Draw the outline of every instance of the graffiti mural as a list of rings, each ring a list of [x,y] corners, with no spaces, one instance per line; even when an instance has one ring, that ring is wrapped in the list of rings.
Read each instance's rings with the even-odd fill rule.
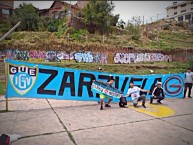
[[[98,53],[84,52],[79,52],[74,54],[74,58],[76,62],[82,62],[89,63],[87,62],[92,63],[102,63],[107,64],[107,60],[108,56],[104,53],[100,54]]]
[[[70,52],[70,55],[68,52],[64,51],[58,51],[30,50],[31,51],[25,50],[21,50],[7,49],[5,50],[0,50],[0,59],[5,59],[3,58],[11,59],[28,61],[32,59],[41,59],[46,61],[47,62],[60,62],[63,60],[74,60],[79,63],[81,62],[88,63],[97,63],[108,64],[108,53],[103,53],[93,52],[87,51],[89,52],[80,51],[82,52]],[[114,58],[113,56],[114,63],[127,64],[131,63],[146,62],[168,61],[171,61],[171,56],[160,53],[115,53]]]
[[[140,54],[136,54],[136,60],[133,62],[146,62],[150,61],[150,53],[138,53]]]
[[[74,53],[70,53],[70,54],[63,52],[58,52],[57,54],[57,58],[61,60],[74,60]]]
[[[61,62],[61,61],[59,58],[58,60],[57,53],[56,51],[47,51],[46,53],[46,57],[45,61],[48,62]]]
[[[70,54],[64,51],[49,51],[33,50],[27,51],[29,50],[20,50],[8,49],[6,50],[0,50],[0,59],[4,59],[4,58],[16,60],[23,60],[28,61],[32,59],[42,59],[46,61],[47,62],[61,62],[61,60],[75,60],[76,62],[95,63],[101,63],[106,64],[108,63],[107,58],[108,60],[108,56],[106,53],[90,52],[70,52]]]
[[[6,54],[2,51],[0,51],[0,59],[4,59],[6,56]]]
[[[169,55],[165,55],[160,53],[116,53],[114,57],[114,63],[118,63],[125,64],[133,62],[137,63],[138,62],[148,62],[152,61],[150,62],[163,61],[168,61],[169,59]]]
[[[31,50],[29,53],[30,58],[35,59],[46,59],[46,52],[44,51]]]
[[[107,60],[108,58],[107,54],[103,53],[99,54],[101,53],[92,53],[93,57],[93,62],[98,63],[100,63],[107,64]]]
[[[92,63],[93,61],[93,54],[92,56],[91,52],[87,52],[83,53],[85,52],[81,53],[83,52],[77,52],[79,53],[75,53],[74,56],[75,60],[78,62],[88,62]]]
[[[166,55],[159,53],[151,53],[151,61],[168,61],[169,60],[169,56],[167,55]]]
[[[18,60],[23,60],[28,61],[29,59],[29,51],[25,50],[24,51],[22,50],[16,50],[15,53],[15,59]]]
[[[130,63],[135,61],[135,54],[133,53],[116,53],[114,58],[114,62],[117,63],[119,63],[123,64]]]
[[[107,64],[108,63],[107,60],[108,58],[107,54],[103,53],[102,53],[99,58],[100,58],[100,63]]]
[[[7,49],[6,51],[5,49],[6,58],[9,59],[15,59],[15,50],[11,49]]]

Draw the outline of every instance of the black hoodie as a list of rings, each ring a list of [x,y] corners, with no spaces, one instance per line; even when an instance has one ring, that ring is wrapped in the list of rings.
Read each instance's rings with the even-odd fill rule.
[[[165,95],[163,89],[164,88],[161,88],[155,87],[152,93],[153,96],[163,96],[165,99]]]

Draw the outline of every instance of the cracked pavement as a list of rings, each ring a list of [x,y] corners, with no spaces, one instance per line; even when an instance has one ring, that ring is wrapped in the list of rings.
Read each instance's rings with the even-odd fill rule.
[[[22,136],[19,140],[11,143],[11,145],[92,145],[99,145],[97,144],[106,145],[126,145],[130,144],[135,145],[141,144],[146,145],[156,144],[157,145],[188,145],[193,144],[193,99],[185,98],[187,99],[167,99],[163,100],[163,104],[166,105],[175,110],[175,114],[173,116],[162,118],[157,118],[141,113],[129,108],[119,108],[118,103],[113,103],[111,108],[105,108],[103,111],[99,110],[100,106],[97,102],[88,102],[45,99],[35,99],[13,98],[9,100],[9,112],[0,113],[0,133],[18,134]],[[2,95],[0,98],[0,110],[5,110],[5,100]],[[148,99],[146,103],[150,103]]]

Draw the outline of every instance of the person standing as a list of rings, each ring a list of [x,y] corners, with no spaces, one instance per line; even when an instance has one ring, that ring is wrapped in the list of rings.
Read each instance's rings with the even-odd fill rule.
[[[104,72],[103,71],[101,67],[98,67],[98,71],[100,72]],[[100,104],[100,101],[98,101],[98,104]],[[105,103],[107,103],[106,100]]]
[[[108,101],[105,105],[105,107],[112,107],[109,105],[110,103],[113,99],[109,97],[102,93],[100,95],[100,107],[101,105],[100,110],[103,110],[103,103],[105,98],[109,100]],[[110,77],[110,79],[107,83],[103,83],[109,86],[112,86],[114,82],[114,81],[113,77]]]
[[[149,90],[145,90],[140,88],[136,86],[135,87],[133,82],[130,82],[130,88],[129,88],[126,96],[125,97],[131,96],[133,103],[134,107],[137,107],[138,102],[142,100],[142,105],[145,109],[146,108],[145,104],[146,100],[146,96],[144,95],[140,95],[140,90],[141,92],[145,92],[149,93]]]
[[[191,98],[193,98],[191,96],[191,92],[193,80],[193,71],[192,73],[190,68],[188,68],[186,73],[185,74],[185,84],[184,93],[184,97],[183,98],[187,97],[186,96],[187,88],[189,89],[188,92],[188,97]]]

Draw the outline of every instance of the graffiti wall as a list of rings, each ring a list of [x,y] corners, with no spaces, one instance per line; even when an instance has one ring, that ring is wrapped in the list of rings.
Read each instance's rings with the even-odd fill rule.
[[[35,59],[45,59],[46,57],[46,52],[44,51],[31,50],[29,53],[30,58]]]
[[[28,61],[29,59],[29,51],[25,51],[27,50],[23,51],[17,50],[15,52],[15,56],[16,60],[23,60]]]
[[[0,59],[4,59],[6,57],[5,53],[0,51]]]
[[[51,62],[60,62],[63,60],[69,60],[74,61],[78,63],[99,63],[106,64],[110,63],[121,64],[125,64],[143,62],[147,62],[168,61],[186,61],[190,60],[191,57],[192,59],[192,53],[185,52],[177,53],[176,53],[172,55],[171,56],[160,53],[122,53],[108,54],[108,52],[102,52],[104,53],[85,51],[75,52],[71,52],[69,53],[64,50],[65,51],[54,51],[34,50],[27,50],[11,49],[1,50],[0,48],[0,59],[2,60],[6,58],[7,59],[20,60],[28,61],[36,59],[41,59],[42,61]]]
[[[79,63],[79,62],[92,63],[102,63],[106,64],[108,63],[107,61],[108,57],[106,53],[102,53],[86,52],[72,52],[68,53],[64,51],[47,51],[33,50],[27,51],[29,50],[18,50],[8,49],[6,50],[0,50],[0,59],[5,59],[3,58],[18,60],[22,60],[27,61],[35,59],[41,59],[47,62],[61,62],[61,60],[74,60]]]
[[[169,59],[169,55],[165,55],[160,53],[116,53],[114,57],[114,63],[118,63],[125,64],[135,62],[133,63],[142,62],[149,62],[164,61],[168,61]]]
[[[55,51],[47,51],[46,53],[46,57],[45,61],[48,62],[59,62],[62,60],[58,59],[57,54],[57,52]]]
[[[5,57],[8,59],[14,59],[15,57],[15,50],[11,49],[7,49],[9,50],[5,50]]]
[[[74,54],[74,58],[76,61],[77,62],[93,63],[102,63],[107,64],[107,58],[108,58],[107,54],[103,53],[99,54],[99,53],[83,52],[78,52]]]
[[[74,60],[74,53],[67,54],[66,52],[58,52],[57,54],[57,58],[61,60]]]

